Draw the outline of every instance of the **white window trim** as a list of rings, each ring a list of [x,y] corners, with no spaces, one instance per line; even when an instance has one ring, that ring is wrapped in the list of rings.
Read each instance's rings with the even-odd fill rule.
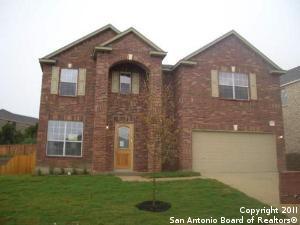
[[[247,76],[248,80],[248,85],[246,86],[239,85],[235,85],[234,76],[235,74],[239,74],[237,73],[231,72],[231,76],[232,82],[233,85],[221,85],[219,81],[219,86],[225,86],[232,87],[233,91],[233,96],[232,100],[245,100],[245,101],[250,99],[249,92],[250,87],[249,86],[249,78],[248,74],[244,74]],[[248,98],[246,99],[242,99],[236,98],[235,87],[247,87],[247,92]],[[222,73],[221,71],[219,74],[220,77],[220,73]],[[220,81],[220,78],[219,79]]]
[[[82,124],[82,140],[80,141],[72,141],[62,140],[48,139],[48,128],[47,131],[47,137],[46,152],[46,156],[53,157],[67,157],[82,158],[83,140],[83,136],[84,136],[83,132],[84,125],[82,121],[62,121],[65,122],[64,133],[64,140],[66,136],[66,132],[67,122],[81,122]],[[81,154],[77,156],[73,155],[66,155],[65,152],[65,146],[66,142],[72,142],[81,143],[81,148],[80,150]],[[49,155],[47,149],[48,151],[48,141],[57,142],[63,142],[63,155]],[[49,121],[51,121],[50,119],[48,122],[48,127],[49,125]],[[57,120],[51,120],[54,121],[59,121]]]
[[[128,94],[132,94],[132,73],[130,72],[120,72],[119,75],[119,93],[124,95]],[[124,74],[130,75],[130,92],[128,93],[122,93],[121,90],[121,75]]]
[[[286,89],[282,89],[281,92],[281,99],[282,107],[287,107],[288,105],[288,94]],[[284,100],[285,97],[285,102]]]
[[[72,97],[77,97],[78,95],[78,81],[79,73],[79,69],[62,68],[61,68],[60,72],[59,81],[59,96]],[[61,71],[64,69],[69,70],[67,69],[73,70],[77,70],[77,77],[76,82],[65,82],[67,81],[62,82],[61,79]],[[62,95],[60,89],[61,91],[60,86],[61,88],[61,83],[69,83],[74,84],[74,83],[76,84],[75,88],[76,92],[75,90],[75,95]]]

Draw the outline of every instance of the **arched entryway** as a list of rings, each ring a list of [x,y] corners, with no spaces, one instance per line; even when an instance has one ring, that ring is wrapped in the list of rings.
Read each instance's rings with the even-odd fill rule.
[[[137,62],[129,61],[123,61],[116,63],[110,67],[109,74],[110,81],[109,84],[109,89],[112,93],[127,94],[139,94],[139,93],[144,91],[145,90],[148,79],[148,74],[149,74],[148,70],[144,65]]]
[[[115,171],[121,170],[124,171],[147,171],[148,167],[147,135],[147,129],[144,121],[147,110],[147,99],[149,70],[143,65],[137,62],[131,61],[121,61],[111,66],[109,70],[108,101],[108,123],[110,128],[108,132],[108,149],[113,159],[111,163]]]

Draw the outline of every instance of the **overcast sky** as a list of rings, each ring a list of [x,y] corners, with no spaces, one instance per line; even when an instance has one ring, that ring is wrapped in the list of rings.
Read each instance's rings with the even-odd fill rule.
[[[91,1],[62,0],[52,1],[0,0],[0,63],[1,67],[0,80],[0,107],[15,113],[38,117],[42,73],[38,62],[39,58],[109,23],[113,24],[121,31],[133,26],[168,53],[163,63],[174,64],[180,59],[204,45],[212,41],[230,30],[234,29],[249,41],[283,69],[289,69],[300,65],[300,0],[269,1],[257,0],[244,1],[240,0],[236,1],[216,1],[212,0],[202,1],[198,0],[194,1],[185,0],[181,1],[170,0],[126,1],[105,0]]]

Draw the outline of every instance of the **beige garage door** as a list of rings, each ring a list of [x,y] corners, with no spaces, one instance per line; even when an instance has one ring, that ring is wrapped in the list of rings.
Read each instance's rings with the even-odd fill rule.
[[[226,173],[235,172],[277,172],[275,135],[269,134],[244,133],[228,132],[197,132],[193,132],[192,143],[193,170],[204,173],[217,173],[222,172]]]

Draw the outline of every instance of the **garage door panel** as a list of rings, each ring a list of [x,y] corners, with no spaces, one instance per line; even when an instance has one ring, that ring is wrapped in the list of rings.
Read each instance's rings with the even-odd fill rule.
[[[211,173],[212,172],[277,172],[276,153],[276,147],[275,136],[271,134],[240,133],[237,132],[193,132],[193,168],[195,171]]]

